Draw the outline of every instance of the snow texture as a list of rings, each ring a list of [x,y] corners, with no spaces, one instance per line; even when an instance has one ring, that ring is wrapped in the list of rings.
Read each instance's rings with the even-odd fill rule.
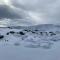
[[[60,26],[58,25],[45,24],[45,25],[30,26],[28,27],[19,26],[17,27],[18,26],[4,27],[0,27],[0,60],[60,60]]]

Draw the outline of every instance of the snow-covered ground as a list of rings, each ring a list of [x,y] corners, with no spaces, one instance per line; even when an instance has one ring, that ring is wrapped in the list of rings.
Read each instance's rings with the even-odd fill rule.
[[[19,28],[15,27],[8,27],[2,28],[1,26],[0,31],[0,59],[3,60],[60,60],[60,26],[58,25],[52,25],[44,24],[46,25],[41,25],[26,27],[17,27]]]

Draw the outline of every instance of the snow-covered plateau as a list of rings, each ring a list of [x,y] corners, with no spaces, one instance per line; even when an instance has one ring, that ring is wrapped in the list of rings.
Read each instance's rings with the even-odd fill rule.
[[[46,24],[40,24],[42,25],[30,26],[18,26],[4,27],[0,27],[0,59],[3,60],[60,60],[60,25]]]

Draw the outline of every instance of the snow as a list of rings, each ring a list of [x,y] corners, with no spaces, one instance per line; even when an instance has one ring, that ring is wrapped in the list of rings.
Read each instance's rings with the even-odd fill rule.
[[[59,27],[55,25],[51,26],[53,25],[48,25],[44,26],[46,25],[40,25],[42,26],[37,26],[23,27],[15,28],[17,27],[13,27],[9,28],[7,27],[3,28],[5,27],[1,28],[0,29],[0,35],[3,35],[5,37],[1,39],[0,40],[0,59],[3,60],[60,60],[60,29],[59,31],[60,28],[60,27]],[[25,34],[23,35],[18,32],[22,32]],[[55,34],[51,35],[51,34],[53,34],[48,32],[52,32]],[[10,33],[12,31],[15,33]],[[6,34],[9,33],[8,35]],[[44,33],[41,33],[42,32]]]

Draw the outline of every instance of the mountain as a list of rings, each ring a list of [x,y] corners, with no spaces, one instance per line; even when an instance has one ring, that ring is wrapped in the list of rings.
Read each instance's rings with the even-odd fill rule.
[[[40,25],[28,26],[11,26],[8,28],[17,29],[29,29],[33,30],[37,29],[41,31],[43,31],[54,30],[54,31],[57,30],[55,29],[60,30],[60,25],[48,24],[40,24]]]

